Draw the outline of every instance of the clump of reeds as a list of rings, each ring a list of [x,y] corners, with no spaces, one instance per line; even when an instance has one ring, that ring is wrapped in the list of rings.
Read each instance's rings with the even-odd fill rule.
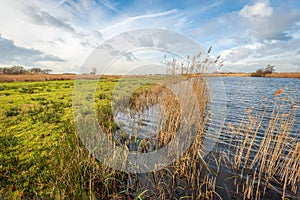
[[[178,137],[178,131],[182,129],[181,124],[182,120],[191,119],[185,124],[189,127],[197,127],[197,130],[192,130],[193,141],[185,153],[178,159],[169,165],[159,170],[141,174],[133,174],[129,175],[129,186],[128,191],[136,196],[141,196],[156,199],[191,198],[194,199],[211,199],[219,196],[216,191],[216,173],[212,171],[202,155],[202,144],[205,133],[206,114],[207,105],[209,101],[209,95],[206,76],[209,72],[208,68],[214,64],[223,65],[219,61],[220,55],[215,60],[211,60],[209,56],[204,56],[200,53],[192,57],[188,56],[187,60],[180,60],[172,59],[167,65],[167,72],[168,76],[158,83],[136,93],[130,101],[131,114],[136,114],[156,104],[161,104],[161,114],[162,118],[157,125],[159,130],[154,139],[154,143],[155,149],[162,148],[170,143],[174,138]],[[142,139],[139,146],[136,150],[142,152],[147,152],[151,151],[149,143],[153,142],[151,139]],[[182,144],[178,143],[169,150],[170,154],[176,152]],[[130,140],[131,137],[122,136],[122,141],[126,144],[130,144],[126,140]],[[197,111],[197,118],[186,118],[186,116],[190,116]],[[216,165],[220,165],[220,159],[215,159]],[[182,82],[187,82],[189,86],[183,85]],[[179,87],[180,92],[176,91]],[[192,135],[186,135],[187,138]]]
[[[246,199],[260,199],[264,197],[268,189],[280,194],[283,200],[291,195],[299,195],[300,168],[299,143],[296,136],[291,134],[293,130],[296,117],[299,107],[299,102],[292,100],[288,95],[282,96],[285,91],[281,88],[274,93],[274,98],[263,104],[262,112],[256,112],[251,109],[247,111],[246,115],[238,127],[235,127],[231,130],[234,135],[231,146],[232,146],[231,153],[233,157],[232,169],[236,172],[238,178],[236,183],[237,191],[242,193]]]

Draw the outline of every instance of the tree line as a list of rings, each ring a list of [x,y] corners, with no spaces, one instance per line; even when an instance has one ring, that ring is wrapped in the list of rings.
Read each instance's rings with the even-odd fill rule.
[[[20,66],[14,66],[10,67],[1,67],[0,70],[0,74],[14,75],[27,74],[33,73],[34,74],[48,74],[53,70],[48,69],[44,69],[38,68],[37,67],[29,69],[25,69],[24,67]]]
[[[268,65],[264,68],[257,69],[256,72],[251,74],[252,76],[259,77],[263,77],[267,75],[268,74],[272,74],[275,70],[275,66],[273,65],[269,65],[271,64]]]

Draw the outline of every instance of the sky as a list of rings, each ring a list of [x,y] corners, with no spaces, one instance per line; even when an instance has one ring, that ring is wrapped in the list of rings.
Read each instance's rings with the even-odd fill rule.
[[[252,72],[269,64],[274,65],[277,72],[293,72],[300,71],[300,0],[216,0],[211,1],[203,0],[174,0],[170,1],[154,0],[135,0],[131,1],[119,0],[12,0],[0,0],[0,67],[19,65],[29,68],[34,67],[39,67],[43,69],[50,69],[55,73],[62,73],[66,72],[77,73],[94,49],[105,41],[127,31],[145,28],[160,28],[175,31],[192,39],[205,49],[212,47],[212,55],[221,55],[225,65],[219,70],[223,72]]]

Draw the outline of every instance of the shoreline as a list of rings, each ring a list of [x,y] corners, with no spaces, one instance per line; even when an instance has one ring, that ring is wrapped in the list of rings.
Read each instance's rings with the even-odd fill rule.
[[[279,72],[277,73],[267,74],[263,77],[261,78],[300,78],[300,72],[295,72],[291,73],[285,72]],[[219,74],[215,74],[215,76],[229,77],[233,77],[237,76],[242,77],[259,77],[257,76],[252,76],[252,73],[221,73]]]

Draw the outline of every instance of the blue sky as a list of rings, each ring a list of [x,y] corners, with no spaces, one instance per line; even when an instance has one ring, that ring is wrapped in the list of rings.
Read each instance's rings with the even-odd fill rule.
[[[8,1],[0,0],[0,66],[21,65],[28,67],[34,67],[49,68],[58,73],[63,72],[78,72],[80,67],[95,48],[104,41],[123,32],[141,28],[154,27],[168,29],[181,33],[193,39],[206,50],[213,45],[212,54],[220,54],[225,61],[221,71],[250,72],[270,64],[274,64],[277,71],[300,71],[300,0],[256,0],[252,1],[240,0],[218,0],[214,1],[194,0],[181,1],[177,0],[168,1],[156,0],[117,1],[109,0],[54,0],[50,1],[44,0],[14,0]]]

